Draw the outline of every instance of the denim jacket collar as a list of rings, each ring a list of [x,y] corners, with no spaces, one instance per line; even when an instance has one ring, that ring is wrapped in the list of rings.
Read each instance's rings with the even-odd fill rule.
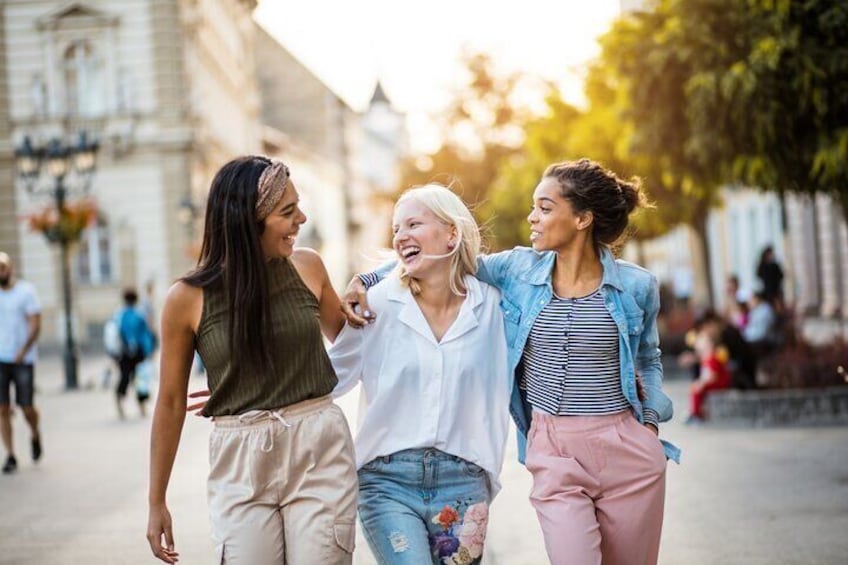
[[[534,285],[542,285],[550,283],[556,258],[556,252],[552,251],[547,251],[542,253],[543,259],[534,264],[529,270],[517,274],[519,279]],[[600,253],[600,258],[603,269],[602,285],[610,285],[620,291],[624,289],[623,288],[615,259],[610,250],[605,246],[601,246]]]

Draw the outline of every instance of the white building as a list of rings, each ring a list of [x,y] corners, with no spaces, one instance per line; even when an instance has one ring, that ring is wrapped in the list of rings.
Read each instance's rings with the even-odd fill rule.
[[[257,38],[258,75],[263,96],[262,117],[265,127],[265,152],[279,157],[290,165],[293,179],[301,193],[303,209],[310,219],[301,231],[300,244],[316,248],[323,256],[334,285],[341,290],[353,273],[361,271],[372,263],[369,259],[377,257],[376,250],[386,244],[390,234],[391,202],[386,202],[386,195],[395,193],[399,179],[399,164],[408,151],[403,115],[393,110],[379,83],[367,108],[361,113],[354,111],[306,67],[266,32],[258,27]]]
[[[0,3],[0,248],[14,256],[20,276],[36,283],[44,307],[43,342],[59,339],[63,326],[58,252],[39,234],[30,232],[19,217],[51,202],[48,197],[30,195],[14,177],[14,147],[27,135],[39,141],[84,129],[100,139],[97,170],[91,191],[102,213],[97,227],[89,230],[73,259],[74,318],[78,340],[99,342],[101,322],[119,305],[121,288],[153,281],[159,306],[170,283],[193,265],[203,211],[191,218],[190,209],[202,210],[212,175],[229,158],[248,153],[272,153],[288,161],[314,225],[312,241],[324,252],[335,282],[341,284],[355,265],[352,254],[350,193],[371,191],[372,185],[354,186],[366,174],[358,172],[358,156],[365,144],[347,146],[371,135],[360,119],[306,69],[294,64],[277,64],[274,70],[282,80],[269,83],[265,56],[274,46],[251,18],[256,0],[6,0]],[[301,95],[305,100],[277,108],[304,119],[299,129],[289,131],[292,120],[270,120],[266,111],[288,84],[288,95]],[[381,163],[388,170],[398,166],[395,161]]]

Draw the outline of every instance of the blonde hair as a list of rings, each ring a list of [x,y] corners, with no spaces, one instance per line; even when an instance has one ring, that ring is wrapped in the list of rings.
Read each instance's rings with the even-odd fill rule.
[[[448,254],[450,258],[449,282],[451,291],[458,295],[465,295],[464,277],[468,274],[473,275],[477,273],[477,260],[481,246],[481,238],[478,226],[469,209],[457,195],[444,186],[436,183],[431,183],[426,185],[410,188],[400,196],[395,204],[395,209],[402,202],[412,199],[422,204],[432,212],[440,222],[455,228],[457,241],[454,247]],[[399,264],[398,271],[402,284],[409,287],[412,293],[418,295],[421,290],[416,280],[410,277],[403,265]]]

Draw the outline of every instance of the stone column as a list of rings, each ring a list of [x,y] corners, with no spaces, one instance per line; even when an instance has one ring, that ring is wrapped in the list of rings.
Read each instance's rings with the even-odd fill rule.
[[[179,203],[191,190],[190,164],[194,141],[189,108],[189,86],[185,68],[186,45],[179,0],[151,0],[149,4],[152,24],[152,39],[154,58],[153,75],[159,135],[157,146],[162,180],[164,224],[168,241],[173,243],[168,248],[168,272],[165,278],[172,279],[184,273],[191,265],[187,253],[190,242],[185,229],[178,220]]]
[[[6,33],[6,23],[5,10],[2,2],[0,2],[0,250],[8,253],[17,264],[19,272],[21,272],[21,247],[15,181],[16,171],[15,167],[10,106],[11,102],[9,89],[7,61],[8,53]]]
[[[815,221],[815,210],[812,202],[807,196],[789,195],[786,199],[789,246],[791,250],[790,256],[793,263],[785,270],[793,272],[795,294],[790,298],[794,299],[799,313],[810,312],[817,312],[820,300],[817,254],[817,237]]]
[[[848,320],[848,226],[841,214],[837,213],[838,233],[838,249],[840,253],[840,259],[839,264],[841,267],[841,313],[843,320]],[[841,210],[838,206],[836,210]]]
[[[819,256],[821,272],[822,290],[822,296],[820,314],[825,317],[833,317],[838,313],[841,302],[840,292],[841,286],[841,275],[840,254],[838,236],[838,216],[832,199],[823,195],[817,195],[815,199],[818,218],[818,240],[820,252]]]

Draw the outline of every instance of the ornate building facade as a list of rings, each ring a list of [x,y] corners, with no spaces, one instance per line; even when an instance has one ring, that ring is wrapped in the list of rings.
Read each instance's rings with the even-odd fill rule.
[[[373,190],[375,185],[364,182],[356,159],[370,134],[364,116],[354,112],[291,56],[252,21],[256,0],[5,0],[0,3],[0,248],[14,256],[20,275],[37,285],[44,307],[43,342],[59,339],[63,328],[58,253],[38,234],[30,232],[20,218],[51,200],[28,192],[15,180],[14,149],[26,135],[38,141],[85,130],[101,142],[91,193],[100,209],[97,225],[89,229],[73,255],[74,321],[79,341],[99,342],[101,324],[119,304],[121,288],[154,282],[154,302],[160,305],[170,284],[194,264],[206,193],[214,172],[232,156],[250,153],[269,153],[289,161],[313,227],[305,243],[320,248],[338,286],[356,266],[350,235],[356,226],[349,195]],[[273,107],[287,116],[274,116]],[[398,162],[385,162],[388,171]]]

